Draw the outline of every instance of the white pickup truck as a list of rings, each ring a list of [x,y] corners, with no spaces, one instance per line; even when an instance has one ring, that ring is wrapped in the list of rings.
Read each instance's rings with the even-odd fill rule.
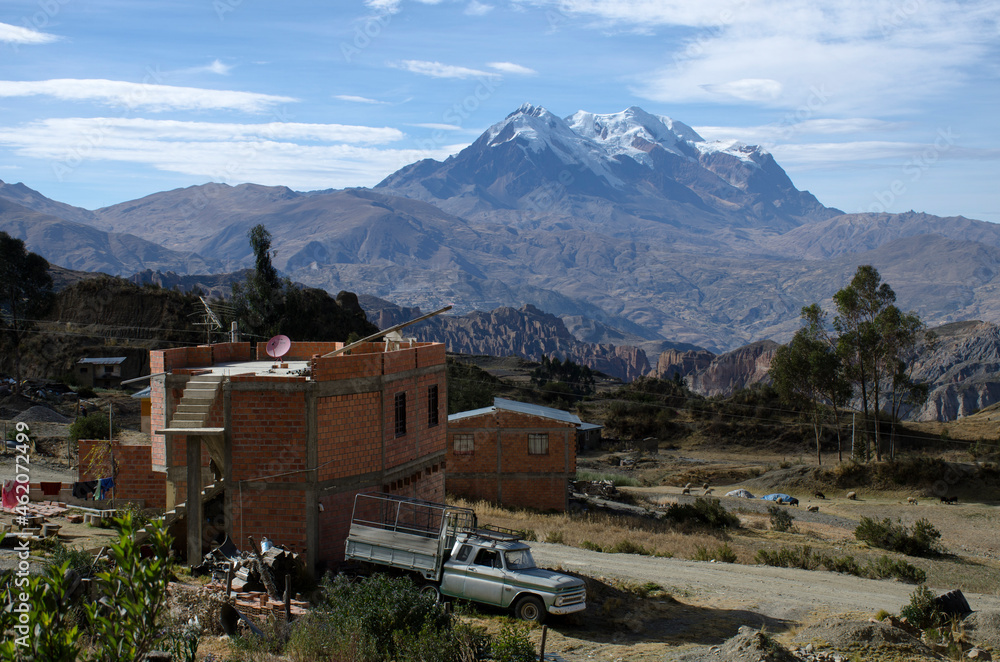
[[[349,534],[346,544],[346,559],[392,568],[413,576],[428,590],[438,594],[511,609],[518,618],[541,623],[547,614],[568,614],[586,609],[585,585],[581,579],[536,567],[529,548],[517,532],[478,525],[475,513],[470,509],[379,493],[357,495]]]

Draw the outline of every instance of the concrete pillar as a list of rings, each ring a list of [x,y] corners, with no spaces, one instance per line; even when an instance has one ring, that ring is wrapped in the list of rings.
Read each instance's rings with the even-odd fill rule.
[[[192,566],[201,564],[202,556],[203,512],[201,501],[202,482],[201,457],[202,440],[200,436],[189,435],[186,442],[187,468],[187,496],[186,501],[187,539],[187,563]]]

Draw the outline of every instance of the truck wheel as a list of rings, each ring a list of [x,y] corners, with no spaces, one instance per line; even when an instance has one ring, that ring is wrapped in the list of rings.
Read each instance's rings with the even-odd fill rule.
[[[543,602],[538,598],[533,596],[526,596],[519,599],[515,605],[514,612],[516,617],[529,622],[542,623],[544,620],[546,612]]]
[[[441,601],[441,596],[438,585],[428,583],[421,586],[419,590],[421,594],[432,597],[434,602],[437,603]]]

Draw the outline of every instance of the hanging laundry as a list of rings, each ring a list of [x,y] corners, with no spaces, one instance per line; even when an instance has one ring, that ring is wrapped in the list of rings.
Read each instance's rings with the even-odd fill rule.
[[[107,478],[103,478],[99,480],[98,491],[98,495],[94,498],[101,499],[106,499],[111,498],[114,486],[114,480],[112,476]]]
[[[16,484],[14,480],[8,480],[3,482],[2,493],[2,505],[4,509],[14,509],[17,505],[17,498],[14,492],[14,488]]]
[[[40,487],[43,495],[48,496],[54,496],[58,495],[60,490],[61,490],[62,484],[61,482],[41,482]]]
[[[73,483],[72,494],[75,498],[84,499],[89,499],[91,494],[94,493],[98,485],[98,481],[94,480],[92,481],[82,481]]]

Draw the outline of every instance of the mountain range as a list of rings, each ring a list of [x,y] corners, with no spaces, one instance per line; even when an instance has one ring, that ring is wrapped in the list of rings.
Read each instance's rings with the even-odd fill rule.
[[[560,318],[567,332],[581,342],[636,346],[648,352],[651,365],[666,347],[699,347],[718,355],[764,338],[783,342],[799,327],[799,308],[813,301],[831,309],[830,296],[848,282],[859,264],[873,264],[897,293],[899,307],[917,312],[931,326],[970,319],[1000,321],[1000,227],[983,221],[910,212],[899,214],[846,214],[797,189],[772,155],[762,148],[733,141],[706,141],[687,124],[634,107],[609,115],[581,111],[564,118],[527,103],[485,131],[475,142],[445,161],[421,160],[392,173],[375,187],[301,192],[279,186],[208,184],[163,192],[93,211],[53,201],[21,184],[0,184],[0,229],[25,239],[30,249],[63,266],[126,275],[145,270],[186,274],[221,274],[250,266],[252,255],[245,232],[260,222],[273,234],[274,264],[291,279],[331,291],[350,290],[387,300],[401,307],[432,309],[451,302],[458,313],[532,309]],[[467,327],[489,334],[489,326],[481,321]]]

